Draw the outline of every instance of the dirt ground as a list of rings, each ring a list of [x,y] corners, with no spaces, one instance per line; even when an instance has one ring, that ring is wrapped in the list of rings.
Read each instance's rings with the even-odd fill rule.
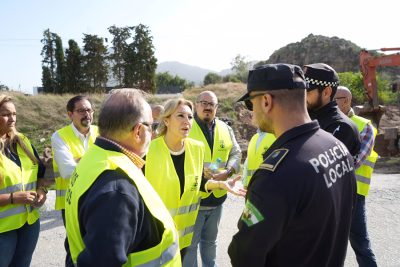
[[[367,205],[368,227],[373,249],[378,261],[378,266],[389,267],[400,266],[400,261],[398,256],[400,249],[400,174],[381,174],[376,172],[373,174],[370,194],[367,198]],[[51,190],[48,195],[48,200],[41,211],[41,231],[38,244],[34,253],[31,266],[34,267],[45,267],[49,266],[60,267],[64,266],[64,262],[65,254],[63,244],[65,236],[65,232],[60,213],[54,210],[55,192]],[[217,262],[219,267],[227,267],[231,266],[227,250],[233,236],[237,231],[236,225],[244,206],[244,199],[230,195],[224,205],[224,209],[218,238],[217,255]],[[353,267],[357,266],[356,260],[353,252],[349,245],[345,267]]]

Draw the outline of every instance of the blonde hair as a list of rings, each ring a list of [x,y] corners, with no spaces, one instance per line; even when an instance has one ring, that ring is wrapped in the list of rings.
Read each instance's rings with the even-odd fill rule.
[[[22,149],[25,153],[31,160],[34,164],[38,164],[38,160],[35,156],[26,146],[22,139],[23,139],[27,138],[19,134],[17,130],[14,127],[10,132],[6,133],[6,138],[4,139],[0,138],[0,152],[4,155],[6,155],[4,151],[6,147],[10,147],[10,150],[15,153],[17,153],[18,152],[14,150],[14,144],[19,144]],[[12,104],[12,98],[9,96],[3,94],[1,95],[0,96],[0,108],[6,103],[11,102]],[[1,162],[0,162],[1,165],[3,163]]]
[[[177,99],[172,99],[168,100],[164,106],[164,111],[161,113],[160,118],[160,125],[159,125],[157,130],[158,132],[158,136],[161,136],[166,134],[167,130],[167,128],[164,121],[165,118],[169,118],[176,110],[181,104],[188,106],[191,110],[193,113],[193,103],[190,101],[183,98],[179,98]]]

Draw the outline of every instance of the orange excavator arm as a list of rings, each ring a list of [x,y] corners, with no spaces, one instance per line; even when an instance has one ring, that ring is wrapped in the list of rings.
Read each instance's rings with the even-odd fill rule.
[[[375,56],[371,55],[368,50],[361,50],[359,60],[360,66],[360,70],[363,76],[363,81],[367,96],[370,104],[373,110],[379,109],[378,97],[376,75],[376,67],[387,66],[400,66],[400,54],[379,55]],[[400,48],[382,48],[381,49],[377,49],[374,51],[400,51]]]

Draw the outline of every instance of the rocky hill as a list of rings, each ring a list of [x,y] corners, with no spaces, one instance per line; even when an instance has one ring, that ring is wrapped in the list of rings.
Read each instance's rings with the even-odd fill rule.
[[[362,48],[358,46],[350,41],[336,37],[329,37],[310,34],[299,42],[289,44],[277,50],[270,56],[268,60],[258,63],[258,64],[286,62],[302,66],[306,64],[318,62],[323,62],[330,65],[339,72],[345,72],[350,71],[354,72],[358,71],[358,55]]]
[[[332,66],[337,72],[359,72],[359,54],[362,48],[348,40],[336,37],[329,37],[310,34],[299,42],[289,44],[275,51],[267,60],[257,63],[256,66],[268,63],[276,63],[283,62],[295,64],[301,66],[312,63],[322,62]],[[400,78],[400,67],[378,67],[377,71],[387,79],[393,82],[399,82]],[[370,52],[373,54],[381,54],[377,52]]]

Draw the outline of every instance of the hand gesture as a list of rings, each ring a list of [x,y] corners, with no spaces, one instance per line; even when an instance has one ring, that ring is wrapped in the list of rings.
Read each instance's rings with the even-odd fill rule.
[[[17,192],[14,192],[13,195],[13,203],[16,204],[31,205],[35,202],[37,197],[37,193],[34,191],[21,191]]]
[[[247,192],[248,191],[243,188],[243,185],[240,180],[241,180],[241,176],[239,175],[235,177],[235,178],[220,182],[220,185],[221,189],[224,189],[233,194],[237,196],[240,196],[245,197]]]
[[[37,195],[36,201],[32,204],[33,207],[38,208],[42,206],[46,200],[47,198],[46,193],[42,188],[38,188],[36,191]]]

